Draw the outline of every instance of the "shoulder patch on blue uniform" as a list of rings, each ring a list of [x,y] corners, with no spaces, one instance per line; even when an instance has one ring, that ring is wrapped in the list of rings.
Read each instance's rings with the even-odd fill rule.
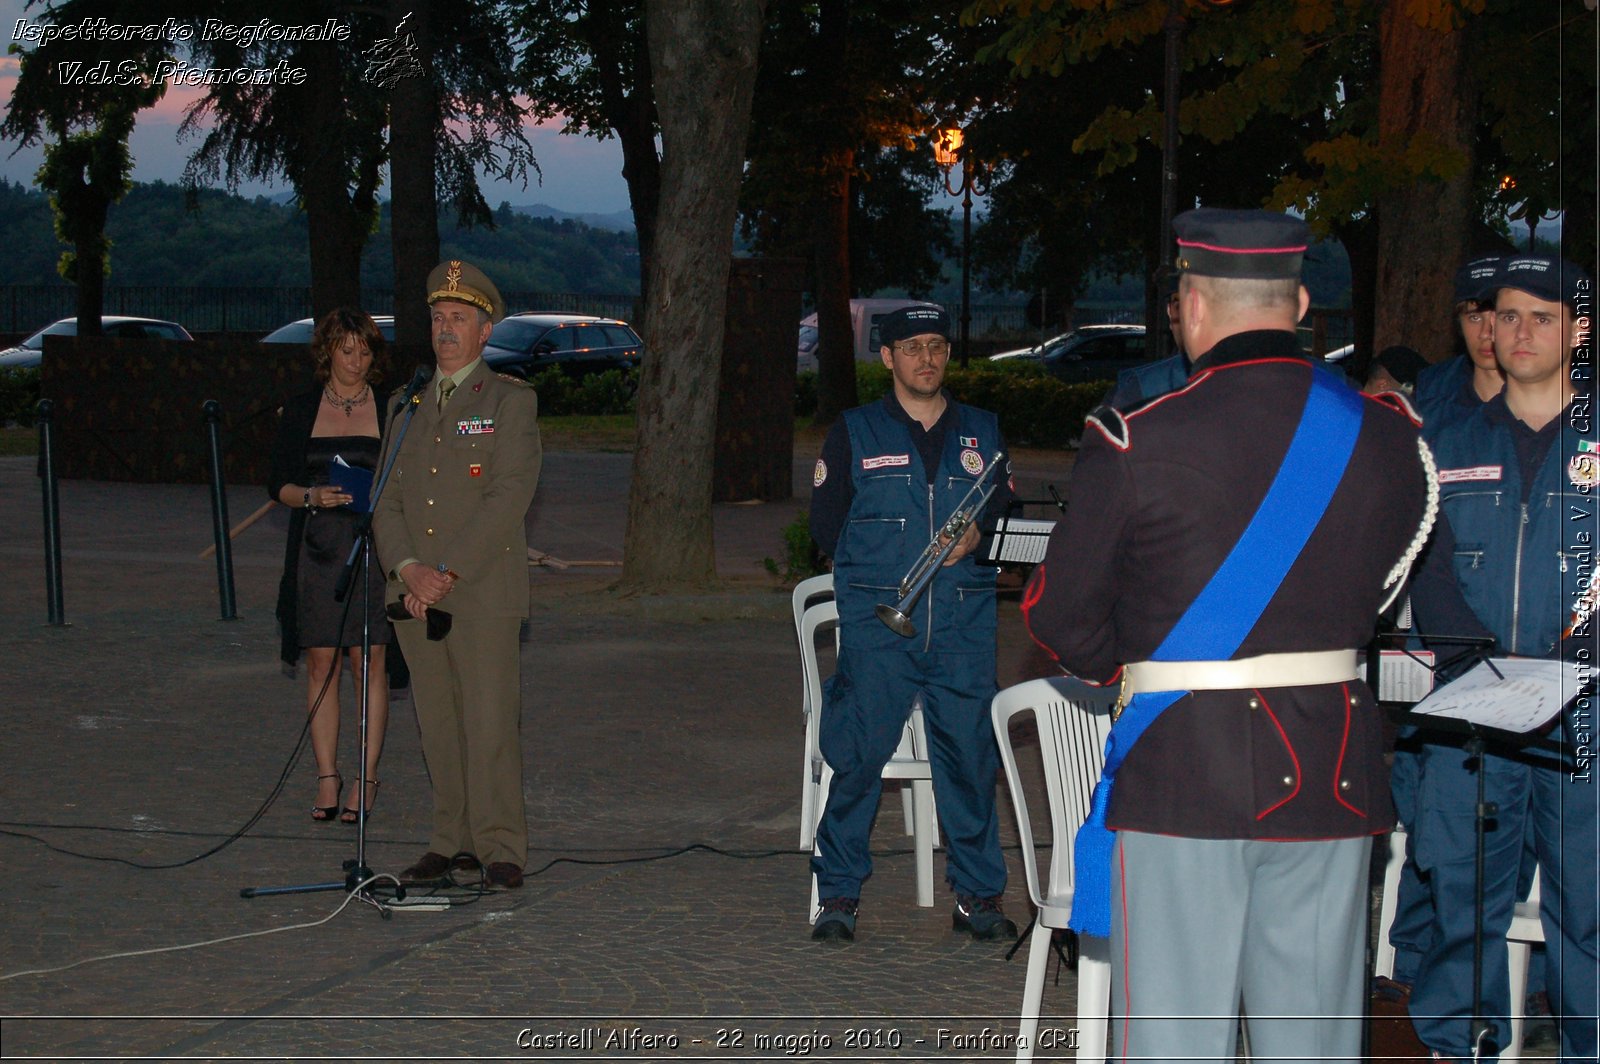
[[[1407,417],[1412,423],[1414,427],[1420,427],[1424,421],[1408,397],[1402,393],[1390,391],[1369,396],[1369,398],[1398,412]]]
[[[1129,426],[1122,413],[1110,406],[1100,406],[1093,411],[1086,417],[1086,426],[1097,429],[1111,445],[1125,452],[1130,446]]]

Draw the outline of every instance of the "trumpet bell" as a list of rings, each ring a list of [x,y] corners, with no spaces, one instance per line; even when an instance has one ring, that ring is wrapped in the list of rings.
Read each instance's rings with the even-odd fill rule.
[[[916,634],[916,629],[909,616],[890,604],[882,603],[877,605],[875,609],[876,615],[883,623],[900,636],[908,638]]]

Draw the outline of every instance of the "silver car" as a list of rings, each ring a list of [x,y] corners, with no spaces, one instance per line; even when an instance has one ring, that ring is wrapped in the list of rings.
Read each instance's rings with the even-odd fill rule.
[[[102,316],[102,331],[105,336],[117,338],[142,338],[192,342],[193,338],[181,325],[173,322],[139,317],[119,316]],[[0,351],[0,366],[27,368],[38,368],[42,359],[43,338],[48,335],[76,336],[78,327],[77,317],[60,320],[40,330],[23,340],[19,345]]]

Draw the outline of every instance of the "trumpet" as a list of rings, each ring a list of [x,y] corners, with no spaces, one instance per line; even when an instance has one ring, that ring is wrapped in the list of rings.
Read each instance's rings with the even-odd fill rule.
[[[954,511],[938,530],[920,556],[902,579],[898,587],[899,599],[894,605],[883,603],[876,606],[876,616],[895,633],[908,638],[917,633],[909,615],[968,528],[975,521],[996,488],[993,478],[1004,452],[996,451],[987,464],[983,473],[972,485]]]

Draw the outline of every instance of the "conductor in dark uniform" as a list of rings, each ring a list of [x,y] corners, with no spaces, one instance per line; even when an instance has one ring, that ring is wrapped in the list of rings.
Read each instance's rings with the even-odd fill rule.
[[[527,842],[519,731],[520,687],[519,627],[529,608],[524,521],[537,485],[542,456],[534,391],[495,374],[480,357],[494,324],[504,316],[504,303],[492,282],[471,264],[450,260],[433,269],[427,283],[437,372],[418,397],[388,485],[374,515],[375,539],[389,579],[389,601],[403,603],[410,619],[395,623],[396,634],[412,668],[414,697],[433,794],[433,825],[428,851],[399,877],[405,882],[437,881],[452,868],[474,870],[481,864],[489,885],[512,890],[522,884]],[[390,419],[385,454],[408,417],[402,413]],[[441,614],[449,614],[449,630],[439,637]]]
[[[1302,354],[1295,329],[1310,301],[1299,275],[1309,232],[1302,220],[1268,212],[1199,209],[1176,218],[1183,348],[1196,355],[1188,388],[1119,412],[1103,407],[1090,417],[1072,479],[1069,506],[1024,594],[1024,614],[1034,637],[1079,678],[1123,685],[1096,811],[1079,835],[1074,928],[1111,937],[1115,1055],[1159,1060],[1232,1059],[1241,1002],[1257,1058],[1354,1059],[1360,1051],[1370,838],[1394,825],[1377,707],[1357,671],[1355,648],[1368,642],[1383,601],[1396,593],[1431,521],[1430,484],[1414,418],[1401,397],[1364,398]]]

